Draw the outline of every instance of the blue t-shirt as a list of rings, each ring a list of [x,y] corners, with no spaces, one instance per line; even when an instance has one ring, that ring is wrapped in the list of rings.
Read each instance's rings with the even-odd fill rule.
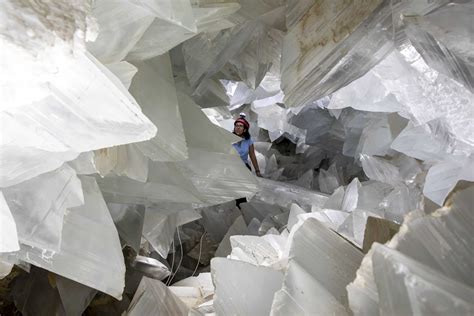
[[[250,138],[248,139],[242,139],[242,140],[238,142],[233,144],[233,147],[236,149],[240,156],[242,160],[246,163],[248,162],[248,158],[249,150],[250,146],[254,143],[252,139]]]

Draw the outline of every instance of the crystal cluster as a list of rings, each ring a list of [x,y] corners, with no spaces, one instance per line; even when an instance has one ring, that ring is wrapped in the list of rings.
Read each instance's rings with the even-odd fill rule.
[[[215,0],[27,1],[5,0],[0,7],[0,314],[36,315],[470,315],[474,314],[473,241],[474,124],[473,3],[469,1]],[[257,162],[249,171],[232,145],[241,139],[232,133],[234,119],[246,115]],[[254,177],[258,167],[263,178]]]

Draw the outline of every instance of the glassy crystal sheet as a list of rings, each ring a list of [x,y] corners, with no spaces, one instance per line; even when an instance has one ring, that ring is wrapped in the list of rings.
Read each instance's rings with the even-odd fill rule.
[[[17,258],[65,277],[74,281],[108,294],[120,300],[124,286],[125,266],[118,234],[109,212],[94,178],[83,176],[81,179],[84,196],[84,205],[70,209],[64,217],[61,245],[58,252],[49,251],[21,244],[19,253],[9,255],[12,259]]]
[[[232,315],[236,314],[243,315],[268,315],[270,311],[274,293],[280,288],[283,277],[282,273],[266,267],[256,266],[245,262],[221,258],[214,258],[211,262],[211,271],[216,289],[214,300],[214,307],[217,314],[222,315]]]

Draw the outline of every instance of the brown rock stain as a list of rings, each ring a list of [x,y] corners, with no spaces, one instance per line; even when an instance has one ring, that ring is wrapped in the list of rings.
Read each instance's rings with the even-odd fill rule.
[[[355,31],[360,24],[369,17],[370,13],[371,14],[383,0],[344,0],[337,1],[331,6],[323,7],[324,1],[319,1],[312,6],[300,21],[298,38],[298,42],[300,49],[300,57],[297,62],[297,74],[301,72],[303,65],[311,52],[319,47],[323,47],[331,42],[336,44],[342,41]],[[326,10],[330,8],[335,19],[330,20],[330,23],[335,25],[330,29],[330,35],[322,36],[318,36],[318,30],[310,34],[306,34],[311,25],[313,25],[318,18],[322,18],[326,14],[331,14]],[[349,6],[351,10],[350,14],[345,14],[338,16],[342,11],[349,9]]]

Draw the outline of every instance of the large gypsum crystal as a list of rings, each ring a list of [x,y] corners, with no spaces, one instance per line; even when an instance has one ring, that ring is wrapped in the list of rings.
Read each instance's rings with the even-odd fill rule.
[[[393,47],[393,36],[397,41],[400,31],[400,18],[404,15],[410,16],[424,15],[447,3],[447,1],[440,1],[415,3],[408,1],[403,1],[393,4],[388,1],[355,1],[348,3],[341,1],[332,2],[318,1],[312,1],[313,5],[302,15],[300,9],[296,8],[293,12],[300,19],[298,23],[293,25],[284,40],[282,66],[282,87],[285,92],[285,103],[289,106],[300,106],[316,100],[337,90],[363,75],[387,55]],[[303,1],[300,8],[310,6],[310,1]],[[293,16],[292,24],[298,19]]]
[[[53,47],[50,55],[58,57],[52,62],[42,64],[39,58],[35,59],[26,53],[17,54],[17,58],[22,58],[34,68],[42,71],[41,81],[37,78],[30,83],[39,91],[31,101],[19,98],[11,99],[15,94],[8,84],[2,88],[2,102],[8,103],[10,107],[2,109],[1,118],[4,135],[0,149],[4,158],[1,167],[1,186],[9,186],[29,179],[39,174],[56,169],[65,161],[75,159],[80,152],[149,139],[156,133],[156,128],[143,114],[133,98],[114,75],[89,54],[78,50],[72,53]],[[26,75],[22,80],[29,81]],[[15,64],[22,63],[16,60]],[[45,50],[42,54],[49,53]],[[44,113],[50,113],[45,117]],[[101,106],[97,107],[98,102]]]
[[[206,91],[208,81],[219,72],[227,79],[245,82],[251,88],[257,88],[267,72],[273,64],[279,63],[280,56],[278,50],[282,36],[280,32],[269,27],[260,20],[249,20],[230,29],[215,33],[203,33],[188,41],[183,44],[183,53],[186,66],[187,77],[195,95],[202,96]]]
[[[388,39],[389,34],[385,33],[384,27],[390,29],[392,20],[392,11],[388,3],[381,1],[354,1],[347,4],[341,1],[330,2],[316,1],[300,20],[289,32],[284,39],[282,57],[282,87],[285,92],[285,103],[290,106],[301,106],[335,91],[365,73],[382,58],[387,54],[392,46]]]
[[[16,224],[8,205],[2,192],[0,190],[0,214],[1,218],[0,225],[1,228],[0,233],[0,252],[10,252],[19,250],[18,236]]]
[[[472,25],[469,20],[473,13],[474,7],[471,2],[452,3],[430,13],[425,16],[411,16],[404,17],[403,22],[407,26],[405,32],[413,45],[431,67],[446,75],[451,77],[464,85],[473,92],[474,89],[474,80],[473,82],[474,71],[472,59],[472,41],[470,41],[468,33],[473,31]]]
[[[286,271],[282,289],[275,295],[272,307],[272,315],[286,315],[290,313],[304,314],[323,313],[334,313],[343,315],[348,313],[348,301],[345,287],[354,277],[357,269],[362,259],[362,253],[355,247],[314,218],[309,218],[294,226],[290,235],[289,263]],[[326,269],[329,265],[332,269]]]
[[[235,314],[248,315],[268,315],[272,306],[273,295],[280,287],[283,276],[281,272],[262,266],[256,266],[246,262],[221,258],[214,258],[211,262],[211,271],[216,289],[214,300],[214,307],[218,315],[231,315]]]
[[[41,175],[29,180],[13,186],[3,189],[3,194],[14,219],[17,224],[18,238],[21,244],[28,245],[46,251],[55,252],[59,251],[62,239],[63,225],[63,219],[68,209],[82,205],[84,201],[81,182],[77,177],[75,171],[70,167],[66,165],[56,170]]]
[[[405,312],[410,314],[418,310],[422,314],[429,314],[437,311],[442,314],[448,306],[459,308],[458,313],[467,315],[472,312],[472,300],[463,303],[463,298],[467,291],[472,291],[473,280],[471,271],[474,265],[472,250],[470,246],[473,241],[471,230],[472,221],[473,187],[468,188],[454,193],[446,206],[429,215],[412,213],[406,219],[399,232],[387,245],[387,250],[381,246],[375,246],[365,257],[354,281],[347,287],[349,295],[350,306],[355,315],[368,315],[391,314],[400,312],[403,305]],[[402,286],[385,277],[390,273],[379,273],[392,260],[407,264],[406,268],[395,269],[396,271],[412,274]],[[382,301],[382,297],[387,298],[387,295],[398,295],[399,302],[396,307],[392,303],[391,299]],[[393,277],[400,278],[396,272]]]
[[[236,12],[239,8],[239,3],[214,3],[198,4],[191,7],[189,1],[170,1],[172,7],[177,5],[186,8],[183,10],[172,8],[177,14],[170,19],[156,18],[154,20],[128,54],[126,60],[145,60],[164,54],[174,47],[202,32],[214,32],[234,26],[234,24],[226,19],[230,15]],[[188,6],[192,11],[189,17]]]
[[[155,280],[147,277],[143,277],[130,305],[127,311],[127,315],[178,315],[183,316],[188,315],[189,308],[172,292],[168,288],[165,284],[158,280]]]
[[[290,209],[292,203],[296,203],[305,209],[310,210],[312,205],[322,207],[329,197],[325,194],[307,190],[297,186],[285,183],[278,182],[266,179],[259,179],[260,191],[252,198],[257,201],[261,201],[270,204],[275,204],[285,208]]]
[[[373,247],[373,268],[379,294],[381,314],[387,315],[406,314],[412,314],[417,312],[423,315],[442,314],[450,313],[462,315],[468,315],[474,311],[474,305],[471,300],[474,295],[473,288],[444,276],[437,273],[437,271],[415,261],[390,248],[375,244]]]
[[[138,72],[133,80],[130,89],[132,95],[134,96],[144,112],[160,129],[154,138],[148,141],[137,144],[138,148],[147,156],[153,160],[158,161],[172,161],[183,160],[187,158],[186,141],[184,137],[183,129],[174,82],[169,55],[166,54],[147,61],[134,64],[138,68]]]
[[[21,260],[43,268],[50,271],[108,294],[117,298],[121,298],[124,286],[125,266],[118,234],[105,202],[94,178],[83,176],[81,179],[84,196],[84,205],[72,208],[65,213],[62,231],[62,237],[59,252],[48,251],[21,243],[19,252],[1,255],[2,259],[15,262]],[[104,266],[104,262],[109,263]]]

